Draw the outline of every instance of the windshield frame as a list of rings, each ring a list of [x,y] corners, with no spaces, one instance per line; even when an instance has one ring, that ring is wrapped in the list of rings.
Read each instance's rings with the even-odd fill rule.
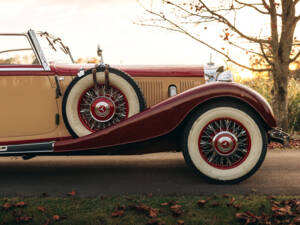
[[[45,71],[51,71],[50,64],[47,59],[40,44],[38,40],[37,35],[42,34],[46,35],[48,41],[53,41],[50,39],[57,40],[65,52],[64,53],[70,57],[71,64],[72,63],[74,63],[74,60],[68,47],[62,43],[61,39],[49,34],[45,32],[36,32],[32,30],[29,30],[28,32],[28,36],[33,48],[37,55],[40,62],[43,66]]]

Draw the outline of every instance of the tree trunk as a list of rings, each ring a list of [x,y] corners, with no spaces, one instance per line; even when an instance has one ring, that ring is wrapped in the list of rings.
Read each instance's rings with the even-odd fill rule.
[[[272,102],[274,113],[277,119],[278,126],[282,128],[284,131],[288,131],[288,88],[290,57],[293,41],[294,31],[296,26],[295,19],[295,6],[293,0],[287,0],[281,1],[282,6],[281,33],[279,40],[277,34],[278,33],[276,9],[275,2],[270,0],[271,6],[271,26],[273,42],[272,48],[273,54],[273,66],[274,93]]]
[[[273,71],[273,77],[274,81],[273,92],[272,107],[274,111],[275,116],[277,120],[277,126],[282,128],[284,131],[288,131],[288,89],[287,91],[288,85],[288,79],[289,69],[288,65],[283,65],[279,62],[275,67]]]

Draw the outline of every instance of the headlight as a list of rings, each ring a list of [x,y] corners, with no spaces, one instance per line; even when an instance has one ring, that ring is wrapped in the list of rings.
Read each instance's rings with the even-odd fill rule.
[[[234,78],[233,79],[233,75],[231,71],[225,71],[221,73],[218,75],[217,74],[216,81],[229,82],[233,82]]]
[[[169,97],[171,97],[177,95],[177,89],[176,85],[170,85],[168,88],[168,93]]]

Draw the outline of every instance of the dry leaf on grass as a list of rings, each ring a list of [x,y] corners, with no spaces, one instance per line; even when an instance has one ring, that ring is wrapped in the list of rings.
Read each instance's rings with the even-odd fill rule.
[[[182,220],[178,220],[177,223],[177,225],[184,225],[184,221]]]
[[[14,205],[10,203],[4,203],[2,206],[3,209],[6,210],[10,209],[10,208],[14,207]]]
[[[26,203],[23,201],[21,201],[17,203],[14,205],[17,207],[22,207],[26,206]]]
[[[154,208],[150,208],[148,212],[149,213],[149,217],[154,218],[158,216],[158,209]]]
[[[38,210],[42,212],[45,212],[46,210],[44,206],[38,206],[37,209]]]
[[[71,192],[67,193],[67,195],[72,197],[76,195],[76,190],[72,190]]]
[[[112,212],[111,216],[114,217],[120,217],[124,215],[125,211],[123,210],[119,210]]]
[[[168,206],[170,204],[166,202],[159,204],[162,206]]]
[[[60,216],[58,215],[53,215],[53,220],[55,221],[59,221],[60,220]]]
[[[50,219],[47,219],[44,223],[43,225],[49,225],[50,223]]]
[[[177,204],[175,205],[174,205],[170,207],[171,211],[173,214],[173,216],[177,216],[175,217],[180,216],[183,214],[182,206]]]
[[[199,200],[197,203],[199,207],[202,207],[209,201],[205,200]]]
[[[16,221],[17,223],[24,222],[28,222],[32,220],[32,217],[26,216],[19,216],[21,217],[16,217]]]

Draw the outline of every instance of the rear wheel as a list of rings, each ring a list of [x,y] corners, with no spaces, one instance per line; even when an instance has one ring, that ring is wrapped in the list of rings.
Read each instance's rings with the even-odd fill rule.
[[[203,107],[192,116],[185,129],[183,140],[183,155],[188,165],[205,177],[211,180],[219,182],[230,182],[232,183],[241,181],[252,175],[261,165],[264,160],[266,154],[267,142],[266,133],[260,119],[248,108],[242,105],[231,103],[215,103]]]
[[[73,137],[81,137],[106,128],[118,123],[131,116],[142,111],[147,107],[142,93],[140,89],[133,79],[128,75],[121,71],[113,68],[109,68],[109,85],[105,85],[105,76],[103,67],[97,67],[96,80],[97,85],[95,85],[92,73],[92,70],[87,70],[84,76],[75,78],[68,87],[64,95],[62,107],[64,121],[68,130]]]

